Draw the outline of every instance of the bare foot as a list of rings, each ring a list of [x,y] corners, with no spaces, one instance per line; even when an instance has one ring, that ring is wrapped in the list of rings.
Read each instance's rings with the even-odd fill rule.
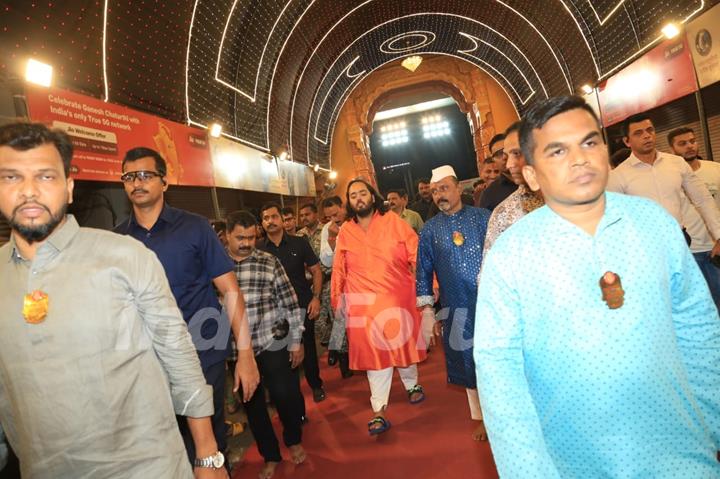
[[[291,455],[291,459],[294,464],[298,465],[302,463],[306,460],[307,456],[305,451],[301,445],[297,444],[289,447]]]
[[[263,468],[258,475],[259,479],[270,479],[274,474],[275,470],[279,463],[277,462],[266,462]]]
[[[483,421],[480,421],[477,428],[473,431],[472,438],[476,441],[483,442],[488,440],[488,437],[486,429]]]

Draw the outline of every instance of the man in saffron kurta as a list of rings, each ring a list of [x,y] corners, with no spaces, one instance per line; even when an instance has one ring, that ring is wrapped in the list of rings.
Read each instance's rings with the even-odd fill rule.
[[[436,318],[444,324],[443,336],[448,382],[465,387],[467,391],[471,418],[479,423],[472,437],[476,440],[486,440],[487,436],[482,420],[482,415],[476,387],[476,377],[472,346],[474,330],[475,307],[477,295],[477,280],[482,260],[483,245],[490,214],[489,210],[463,205],[461,198],[462,190],[452,166],[446,165],[433,170],[431,189],[433,200],[441,212],[430,219],[421,232],[418,254],[417,281],[417,306],[422,308],[423,324],[424,328],[435,322],[433,284],[433,274],[437,275],[439,285],[441,310]]]
[[[341,305],[346,309],[350,369],[367,371],[374,417],[367,426],[372,436],[388,429],[390,424],[385,417],[394,368],[398,368],[400,376],[413,404],[421,402],[424,398],[422,387],[417,384],[417,363],[426,358],[425,344],[420,333],[420,317],[415,304],[415,283],[414,279],[418,239],[414,231],[396,214],[384,210],[383,200],[371,185],[363,180],[355,180],[348,185],[347,206],[350,220],[341,227],[337,238],[333,267],[331,294],[333,309]]]

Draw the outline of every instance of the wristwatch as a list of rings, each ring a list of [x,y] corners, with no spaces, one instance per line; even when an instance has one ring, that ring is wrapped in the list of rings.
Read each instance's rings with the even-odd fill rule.
[[[219,451],[205,458],[196,458],[194,462],[194,467],[210,468],[219,469],[224,466],[225,460],[225,456]]]

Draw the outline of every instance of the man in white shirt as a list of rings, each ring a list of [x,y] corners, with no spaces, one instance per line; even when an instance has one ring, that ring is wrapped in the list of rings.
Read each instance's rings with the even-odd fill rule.
[[[708,284],[716,306],[720,309],[720,269],[711,263],[710,258],[713,242],[706,225],[695,208],[686,197],[683,201],[683,224],[691,238],[690,248]],[[715,200],[716,204],[720,207],[720,164],[711,161],[701,160],[699,154],[695,134],[691,128],[684,127],[675,129],[668,133],[667,139],[673,153],[684,158],[687,163],[703,182]]]
[[[684,158],[687,163],[695,173],[703,182],[715,200],[717,206],[720,208],[720,163],[704,160],[698,155],[698,147],[696,137],[693,129],[685,127],[672,130],[668,134],[667,139],[673,153]]]
[[[624,142],[632,151],[631,156],[611,172],[607,190],[649,198],[663,206],[677,221],[679,225],[683,225],[683,198],[687,196],[700,214],[710,234],[713,244],[710,257],[720,254],[720,211],[702,180],[696,176],[692,169],[681,157],[658,151],[656,147],[656,135],[652,120],[646,115],[640,114],[629,117],[623,125]]]

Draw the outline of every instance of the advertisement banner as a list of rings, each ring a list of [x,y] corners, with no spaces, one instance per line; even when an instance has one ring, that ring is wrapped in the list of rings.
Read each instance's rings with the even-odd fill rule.
[[[44,88],[27,85],[26,96],[31,120],[44,123],[51,127],[63,130],[71,137],[75,150],[72,165],[72,175],[75,179],[119,182],[122,158],[127,150],[140,146],[151,148],[159,152],[168,164],[168,182],[172,184],[199,186],[214,186],[207,131],[194,128],[84,95],[55,88]]]
[[[619,122],[634,114],[652,109],[694,92],[698,89],[687,39],[684,36],[678,39],[664,41],[646,54],[598,86],[598,93],[603,125],[608,126]]]
[[[222,138],[210,138],[210,146],[215,175],[214,180],[216,186],[221,187],[296,196],[315,196],[314,176],[311,168],[303,164],[280,160],[267,154],[244,145]]]
[[[690,46],[698,82],[701,88],[707,86],[720,80],[720,5],[716,5],[708,11],[704,13],[686,26],[687,41]]]

